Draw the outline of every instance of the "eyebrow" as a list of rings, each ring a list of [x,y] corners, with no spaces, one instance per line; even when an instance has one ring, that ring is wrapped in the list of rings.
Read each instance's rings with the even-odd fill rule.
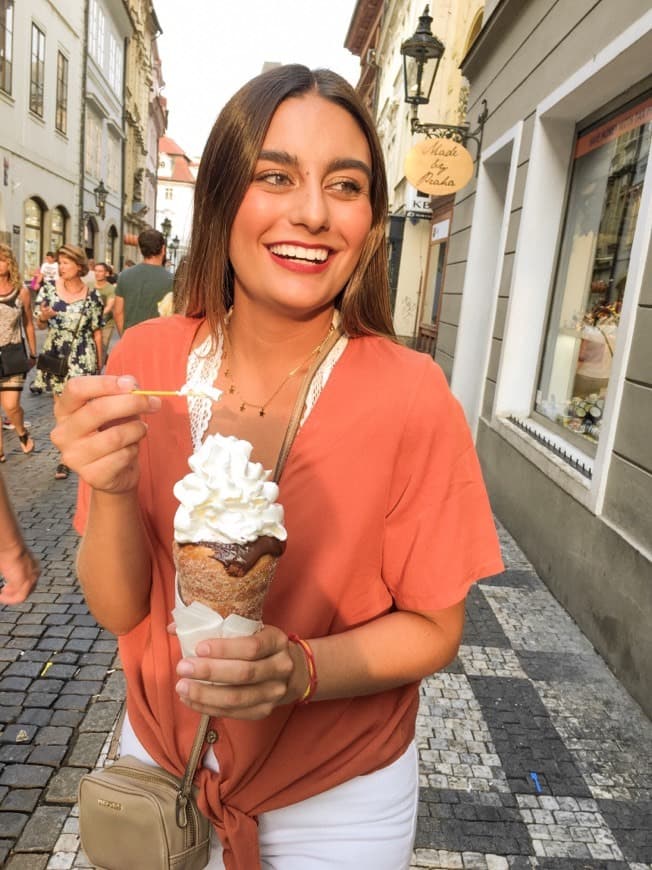
[[[349,169],[353,169],[361,171],[365,174],[369,182],[371,182],[372,172],[370,166],[363,161],[356,159],[343,157],[332,160],[326,168],[327,173]],[[273,150],[262,150],[258,159],[281,164],[295,168],[299,167],[299,161],[297,157],[285,151]]]

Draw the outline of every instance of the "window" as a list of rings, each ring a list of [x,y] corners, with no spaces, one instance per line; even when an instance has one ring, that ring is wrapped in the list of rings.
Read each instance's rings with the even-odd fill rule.
[[[45,34],[34,24],[32,24],[31,45],[30,88],[29,107],[32,112],[40,117],[43,117],[44,109],[43,105],[44,91],[45,43]]]
[[[89,52],[99,65],[102,66],[104,61],[104,32],[105,22],[104,15],[99,6],[98,0],[90,0],[89,15]]]
[[[107,142],[107,185],[109,189],[116,192],[120,190],[120,186],[121,178],[120,179],[121,147],[120,142],[113,136],[109,134]]]
[[[122,47],[111,33],[109,36],[109,63],[108,76],[109,82],[114,92],[120,96],[122,85]]]
[[[578,437],[583,447],[598,442],[614,352],[633,239],[652,136],[652,95],[581,133],[576,142],[565,224],[557,269],[547,337],[535,407],[538,412]]]
[[[168,200],[172,200],[173,198],[173,188],[169,187],[165,187],[165,199]]]
[[[68,82],[68,59],[60,52],[57,53],[57,74],[55,128],[63,134],[67,133]]]
[[[39,268],[42,261],[43,245],[42,231],[43,227],[43,209],[41,204],[38,200],[29,198],[25,201],[24,212],[24,268],[26,277],[31,277],[35,269]]]
[[[101,151],[102,123],[100,119],[96,114],[89,110],[86,117],[85,159],[85,170],[87,174],[99,179],[101,172]]]
[[[61,207],[57,207],[52,210],[51,219],[50,240],[49,245],[52,250],[57,251],[65,242],[65,238],[66,216],[64,211]]]
[[[13,11],[14,5],[13,0],[0,0],[0,89],[8,94],[12,94],[13,39]]]

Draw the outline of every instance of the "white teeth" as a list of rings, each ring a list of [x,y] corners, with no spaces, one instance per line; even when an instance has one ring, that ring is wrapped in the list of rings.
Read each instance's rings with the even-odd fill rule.
[[[329,253],[328,249],[322,248],[308,248],[286,244],[280,244],[276,245],[271,245],[269,249],[275,254],[283,257],[314,262],[325,262]]]

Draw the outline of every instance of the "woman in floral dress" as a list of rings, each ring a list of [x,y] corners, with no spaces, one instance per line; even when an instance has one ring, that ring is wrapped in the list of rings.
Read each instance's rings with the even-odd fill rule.
[[[45,283],[37,297],[37,327],[49,330],[42,350],[56,352],[59,356],[68,358],[68,372],[65,378],[60,378],[50,373],[39,370],[34,382],[34,391],[52,390],[55,406],[67,380],[71,377],[100,373],[103,364],[102,351],[102,323],[103,301],[96,289],[89,289],[81,278],[88,273],[88,264],[85,254],[80,248],[70,245],[63,245],[58,252],[58,259],[60,276],[55,285]],[[65,479],[69,472],[68,467],[60,462],[55,473],[55,479]]]

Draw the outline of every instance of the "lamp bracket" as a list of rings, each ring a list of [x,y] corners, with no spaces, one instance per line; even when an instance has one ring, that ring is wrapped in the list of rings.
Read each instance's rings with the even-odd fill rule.
[[[104,219],[105,215],[104,210],[97,211],[84,211],[82,215],[82,220],[85,221],[91,218],[98,218]]]
[[[433,123],[421,123],[418,118],[416,105],[414,106],[410,121],[411,130],[412,134],[424,134],[429,138],[441,137],[453,140],[465,146],[468,140],[473,140],[476,145],[476,176],[479,168],[479,159],[482,143],[484,126],[489,114],[487,102],[484,98],[482,104],[483,108],[477,120],[477,127],[471,132],[469,124],[459,125],[452,125]]]

